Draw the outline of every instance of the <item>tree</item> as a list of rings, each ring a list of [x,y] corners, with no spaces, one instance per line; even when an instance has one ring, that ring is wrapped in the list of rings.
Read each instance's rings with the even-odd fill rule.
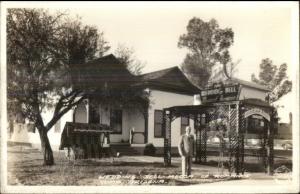
[[[104,41],[104,36],[103,32],[98,32],[98,29],[96,27],[84,25],[81,23],[80,18],[74,19],[67,18],[63,26],[63,32],[62,45],[65,49],[65,54],[69,60],[69,64],[73,64],[72,65],[85,62],[93,59],[96,57],[102,57],[110,48],[105,40]]]
[[[133,74],[136,75],[140,75],[142,72],[142,70],[145,66],[145,64],[134,56],[134,49],[132,48],[127,47],[125,44],[119,44],[115,52],[116,57],[120,60],[120,62],[126,65],[128,70]]]
[[[226,28],[224,29],[220,28],[216,20],[212,19],[208,22],[203,21],[199,18],[193,17],[189,22],[187,26],[187,33],[180,36],[178,44],[179,49],[180,48],[186,47],[189,51],[182,64],[182,69],[195,84],[201,87],[205,87],[210,77],[211,73],[211,67],[217,63],[221,63],[224,66],[231,61],[231,58],[228,49],[233,43],[234,34],[231,28]]]
[[[279,68],[279,70],[276,65],[274,65],[272,60],[268,58],[262,59],[262,60],[260,64],[260,71],[257,79],[254,74],[252,74],[251,78],[253,82],[260,84],[267,87],[270,90],[269,99],[271,103],[276,101],[280,99],[283,96],[291,91],[292,87],[292,83],[288,78],[287,73],[286,75],[287,68],[287,64],[285,63],[281,64]]]
[[[237,66],[241,61],[241,59],[239,59],[239,60],[235,62],[231,61],[225,65],[223,66],[223,70],[224,74],[226,77],[226,78],[230,79],[234,77],[234,76],[237,71]]]
[[[10,115],[15,114],[15,111],[21,111],[26,118],[35,124],[40,136],[41,144],[45,165],[54,165],[54,160],[52,151],[47,134],[48,132],[62,116],[79,103],[86,97],[81,91],[72,87],[72,81],[70,71],[71,64],[81,63],[93,58],[97,54],[105,52],[108,48],[106,43],[103,38],[103,33],[99,33],[95,27],[82,25],[78,19],[72,20],[66,16],[68,14],[58,12],[54,14],[49,14],[48,10],[40,9],[8,9],[7,22],[7,62],[8,96],[8,111]],[[42,116],[43,111],[49,110],[50,107],[54,110],[52,117],[48,123],[44,123]]]

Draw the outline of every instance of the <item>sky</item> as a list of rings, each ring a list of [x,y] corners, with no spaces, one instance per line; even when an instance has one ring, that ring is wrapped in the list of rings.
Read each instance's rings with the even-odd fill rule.
[[[298,62],[299,50],[297,46],[299,38],[298,35],[298,2],[25,2],[17,2],[11,7],[41,7],[48,8],[51,12],[57,10],[64,10],[70,13],[71,16],[79,16],[84,24],[96,26],[100,31],[104,32],[104,37],[111,47],[108,53],[113,53],[119,44],[124,44],[129,47],[134,49],[136,58],[146,63],[142,73],[154,71],[180,65],[183,61],[188,51],[187,49],[179,49],[177,45],[180,35],[186,33],[186,27],[190,19],[197,17],[205,21],[208,21],[213,18],[217,20],[221,28],[232,28],[234,35],[234,43],[230,49],[230,53],[234,62],[240,60],[235,77],[246,80],[250,80],[252,73],[258,74],[259,70],[259,65],[262,59],[269,58],[278,66],[283,63],[288,63],[288,75],[292,80],[296,80],[296,75],[295,70],[299,71],[298,66]],[[290,110],[292,105],[288,102],[290,98],[281,102]]]
[[[230,47],[230,52],[234,62],[241,60],[237,68],[237,72],[235,76],[249,81],[252,73],[258,73],[261,60],[265,58],[270,58],[278,66],[283,63],[287,63],[289,67],[295,66],[298,60],[292,60],[292,49],[296,39],[294,38],[293,33],[298,26],[297,17],[291,14],[298,14],[298,2],[90,2],[17,2],[9,3],[10,7],[40,7],[47,8],[51,11],[62,10],[69,12],[71,16],[79,16],[84,24],[96,26],[100,31],[104,32],[104,38],[109,42],[111,49],[109,52],[113,53],[118,44],[123,44],[135,50],[135,57],[147,64],[143,70],[144,73],[174,66],[180,66],[188,51],[186,48],[180,49],[177,45],[180,35],[186,33],[186,27],[190,19],[197,17],[205,21],[208,21],[213,18],[217,20],[221,28],[232,28],[234,35],[234,44]],[[288,69],[292,72],[292,67]]]
[[[236,69],[235,77],[250,81],[252,73],[258,74],[259,70],[259,65],[262,59],[269,58],[278,66],[284,63],[288,63],[288,76],[293,79],[293,67],[298,65],[297,60],[293,60],[292,51],[295,40],[293,36],[293,31],[294,26],[291,4],[274,3],[263,3],[251,2],[245,3],[217,2],[162,3],[157,4],[149,3],[127,4],[103,4],[90,8],[84,9],[76,7],[69,9],[72,15],[79,15],[84,23],[97,26],[99,30],[103,31],[105,39],[110,43],[111,47],[110,53],[120,44],[124,44],[135,50],[135,56],[146,64],[143,73],[149,72],[175,66],[180,66],[189,50],[177,48],[177,45],[180,35],[186,33],[186,27],[190,18],[197,17],[205,21],[209,21],[212,17],[217,20],[221,28],[232,28],[234,35],[234,43],[230,49],[230,53],[234,62],[241,60]],[[289,122],[288,113],[292,111],[293,103],[290,103],[292,94],[290,93],[276,104],[280,104],[279,113],[282,122]]]
[[[251,3],[246,4],[229,2],[211,3],[194,2],[186,3],[163,3],[157,4],[149,3],[127,4],[120,6],[114,3],[98,4],[100,5],[83,9],[79,7],[69,8],[70,15],[76,15],[80,16],[85,24],[97,26],[99,30],[104,32],[104,36],[111,46],[110,52],[114,51],[118,44],[124,44],[134,49],[136,58],[145,62],[146,65],[142,72],[148,72],[152,71],[180,65],[188,51],[187,49],[181,49],[177,47],[179,36],[185,33],[188,22],[192,17],[197,17],[205,21],[215,18],[218,22],[221,28],[232,28],[234,35],[234,43],[230,49],[230,51],[233,61],[241,60],[237,68],[236,76],[243,79],[250,80],[251,73],[258,73],[260,61],[264,58],[269,58],[273,60],[274,64],[279,65],[286,62],[289,66],[293,65],[291,59],[292,37],[292,31],[291,8],[274,3],[267,4]]]

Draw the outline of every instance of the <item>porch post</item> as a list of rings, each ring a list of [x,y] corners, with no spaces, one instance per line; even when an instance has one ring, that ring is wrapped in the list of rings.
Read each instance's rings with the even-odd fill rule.
[[[234,103],[229,105],[229,135],[229,171],[230,175],[234,170],[236,174],[239,174],[240,170],[240,151],[241,143],[239,133],[239,107],[238,103]]]
[[[239,150],[240,147],[239,142],[240,144],[239,139],[239,104],[237,104],[236,107],[237,111],[236,112],[237,115],[236,116],[237,119],[236,132],[235,131],[237,138],[237,148],[235,158],[236,165],[235,170],[235,172],[238,176],[239,174],[239,153],[240,155]]]
[[[239,138],[239,154],[240,160],[239,158],[240,165],[239,165],[241,174],[244,174],[244,147],[245,131],[246,123],[244,115],[245,109],[243,106],[239,106]]]
[[[163,124],[164,142],[164,165],[166,166],[170,166],[171,164],[171,121],[172,113],[168,110],[163,110]]]
[[[274,167],[274,129],[275,121],[273,112],[272,112],[270,121],[268,127],[268,136],[267,153],[268,160],[267,167],[267,172],[269,175],[273,175]]]
[[[144,114],[145,125],[144,136],[144,142],[145,144],[148,143],[148,118],[149,120],[148,107],[146,111]]]
[[[262,146],[261,151],[262,162],[265,172],[266,173],[267,173],[268,159],[268,142],[270,123],[269,123],[265,126],[261,140],[262,141],[261,146]],[[264,119],[265,121],[267,120],[265,119]]]
[[[201,143],[200,128],[200,118],[199,114],[195,114],[194,117],[194,127],[196,134],[196,148],[195,163],[200,163],[200,159],[201,155],[200,150],[201,152]]]
[[[200,163],[206,163],[207,159],[207,141],[207,126],[206,126],[208,122],[208,115],[206,113],[202,113],[204,114],[201,114],[201,118],[199,131],[200,135]]]

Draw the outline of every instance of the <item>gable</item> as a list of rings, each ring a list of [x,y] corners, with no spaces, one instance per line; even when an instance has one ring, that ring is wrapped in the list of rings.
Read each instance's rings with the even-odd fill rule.
[[[182,93],[191,95],[196,94],[200,92],[200,89],[191,83],[182,72],[178,67],[173,67],[171,68],[170,68],[145,74],[141,75],[140,78],[144,86],[151,87],[156,89],[178,93]]]
[[[130,73],[125,65],[119,62],[120,61],[113,56],[115,55],[107,55],[107,56],[96,59],[83,64],[72,65],[71,70],[72,82],[75,87],[86,88],[97,88],[108,87],[112,88],[119,87],[129,86],[137,81],[136,77]]]

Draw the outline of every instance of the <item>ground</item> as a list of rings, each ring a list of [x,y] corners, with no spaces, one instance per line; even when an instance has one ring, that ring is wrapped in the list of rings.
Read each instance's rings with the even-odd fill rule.
[[[212,183],[215,184],[227,182],[230,184],[236,181],[265,180],[279,180],[290,181],[291,177],[291,173],[276,174],[273,176],[269,176],[262,172],[261,165],[257,163],[257,157],[246,157],[245,160],[247,163],[245,167],[246,171],[243,177],[228,176],[227,170],[224,171],[224,177],[216,177],[222,173],[218,168],[217,162],[218,158],[214,156],[208,156],[208,165],[193,164],[192,173],[194,177],[188,178],[184,178],[180,177],[180,158],[172,157],[172,167],[164,167],[162,157],[140,156],[122,156],[118,158],[108,158],[96,159],[78,160],[74,163],[67,160],[63,151],[58,152],[54,151],[55,162],[55,166],[42,166],[43,159],[40,151],[33,149],[25,149],[19,146],[15,146],[8,149],[8,184],[11,185],[191,185]],[[292,168],[291,161],[291,157],[275,157],[275,169],[283,165],[290,169]]]

